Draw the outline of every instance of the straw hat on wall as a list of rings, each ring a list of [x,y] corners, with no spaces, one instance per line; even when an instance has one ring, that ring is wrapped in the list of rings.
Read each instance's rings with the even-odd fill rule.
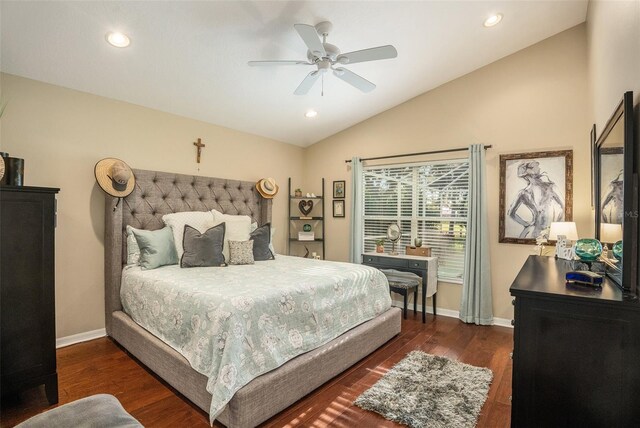
[[[274,179],[269,177],[270,178],[266,178],[259,180],[256,184],[256,188],[262,197],[267,199],[271,199],[279,192],[279,187],[276,183]]]
[[[120,198],[126,197],[134,190],[135,184],[135,177],[130,167],[124,162],[115,158],[105,158],[96,163],[94,171],[97,183],[101,187],[103,191],[112,196]]]

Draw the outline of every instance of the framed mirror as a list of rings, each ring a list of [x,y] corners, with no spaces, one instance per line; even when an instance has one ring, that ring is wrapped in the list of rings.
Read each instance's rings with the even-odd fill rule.
[[[637,253],[637,211],[638,197],[636,161],[637,151],[634,133],[633,92],[627,92],[606,125],[595,145],[594,167],[595,207],[595,229],[596,237],[606,248],[600,259],[604,264],[607,275],[623,290],[635,293],[637,284]]]

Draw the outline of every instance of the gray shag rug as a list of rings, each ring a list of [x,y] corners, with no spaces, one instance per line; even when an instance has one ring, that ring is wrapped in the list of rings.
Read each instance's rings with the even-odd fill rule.
[[[481,368],[462,363],[446,358],[432,355],[419,351],[413,351],[397,364],[369,389],[357,398],[354,404],[366,410],[377,412],[389,420],[401,423],[413,428],[475,427],[480,411],[486,399],[493,376],[492,370],[485,368]]]

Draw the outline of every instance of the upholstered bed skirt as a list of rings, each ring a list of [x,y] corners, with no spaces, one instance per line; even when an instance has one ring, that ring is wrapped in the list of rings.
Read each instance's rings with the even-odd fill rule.
[[[401,312],[399,308],[392,308],[375,318],[356,327],[321,347],[297,357],[278,368],[255,379],[237,392],[217,420],[231,428],[253,427],[281,411],[374,351],[400,332],[401,324]],[[111,336],[138,359],[204,411],[208,412],[212,396],[206,391],[207,378],[193,370],[186,359],[173,349],[138,325],[122,311],[112,312]]]

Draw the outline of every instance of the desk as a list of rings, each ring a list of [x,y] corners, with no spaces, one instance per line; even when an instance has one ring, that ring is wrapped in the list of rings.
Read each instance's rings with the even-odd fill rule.
[[[422,277],[422,322],[426,324],[426,300],[428,276],[428,261],[434,259],[430,257],[413,256],[405,255],[393,255],[382,253],[371,252],[362,254],[362,264],[380,269],[394,269],[413,273]],[[433,302],[433,309],[434,317],[436,314],[436,293],[432,294]]]

